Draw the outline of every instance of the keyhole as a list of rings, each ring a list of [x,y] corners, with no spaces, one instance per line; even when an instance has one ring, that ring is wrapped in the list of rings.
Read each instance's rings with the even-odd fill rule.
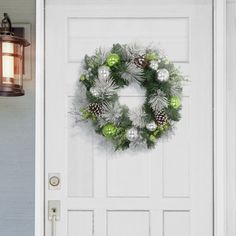
[[[49,179],[49,184],[50,182],[51,186],[55,187],[59,185],[60,181],[60,180],[57,176],[53,176]]]

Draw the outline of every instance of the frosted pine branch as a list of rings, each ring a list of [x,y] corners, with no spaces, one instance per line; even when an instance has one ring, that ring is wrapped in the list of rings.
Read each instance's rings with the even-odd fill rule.
[[[159,89],[154,93],[156,94],[151,95],[150,98],[149,103],[154,112],[161,111],[164,107],[165,109],[168,105],[168,99],[166,97],[165,93]]]
[[[108,53],[105,49],[100,47],[100,48],[96,50],[96,54],[97,60],[98,65],[103,65],[105,63]]]
[[[145,119],[146,117],[144,110],[141,108],[137,108],[131,111],[129,111],[128,115],[134,126],[142,128],[145,127],[146,123]]]
[[[103,107],[103,112],[102,117],[106,122],[110,122],[115,124],[119,124],[121,116],[122,116],[122,108],[118,102],[114,103],[116,104],[108,103],[104,104]]]
[[[106,80],[102,79],[103,80],[98,79],[95,81],[94,88],[99,93],[99,97],[103,99],[113,96],[116,92],[118,88],[117,84],[116,86],[114,82],[111,78]]]
[[[127,68],[126,71],[121,74],[121,76],[122,78],[130,83],[134,81],[138,81],[139,82],[143,80],[144,79],[143,76],[143,70],[132,63],[128,63],[130,64],[127,64]]]

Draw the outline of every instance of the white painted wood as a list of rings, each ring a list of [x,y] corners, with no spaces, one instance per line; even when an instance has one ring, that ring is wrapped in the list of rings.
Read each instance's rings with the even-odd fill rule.
[[[160,45],[165,51],[174,61],[185,62],[189,60],[189,47],[185,47],[189,44],[188,33],[189,27],[187,18],[183,17],[162,18],[158,17],[145,17],[137,18],[123,17],[118,19],[113,17],[103,18],[98,17],[96,18],[87,18],[77,16],[79,17],[72,17],[68,19],[68,28],[69,32],[68,39],[68,57],[70,62],[78,62],[79,56],[74,49],[79,44],[86,44],[88,49],[85,48],[81,50],[81,55],[93,53],[94,39],[94,33],[93,29],[101,28],[96,34],[96,43],[99,45],[109,45],[111,41],[110,36],[106,34],[106,28],[101,26],[106,24],[114,26],[109,29],[110,34],[121,43],[137,42],[141,39],[150,42],[155,42],[157,34],[156,29],[158,29],[158,41]],[[128,21],[130,33],[128,34],[120,34],[127,25]],[[172,33],[173,24],[175,25],[176,31]],[[79,27],[79,31],[71,30]],[[136,29],[138,28],[142,29],[141,32]],[[87,29],[91,29],[90,33]],[[175,37],[172,37],[173,33]]]
[[[214,187],[214,231],[216,236],[226,236],[226,37],[226,1],[214,0]]]
[[[189,156],[191,155],[190,150],[191,135],[190,130],[189,111],[190,103],[189,98],[184,98],[183,103],[182,120],[181,120],[175,133],[175,137],[168,141],[168,148],[163,149],[166,155],[163,159],[163,195],[165,198],[172,197],[186,197],[186,198],[190,197],[190,165]],[[181,154],[177,158],[175,153],[180,153],[178,152],[181,147]],[[184,136],[188,137],[190,138],[183,139]]]
[[[211,77],[211,33],[211,23],[206,24],[205,20],[209,18],[209,7],[199,9],[195,6],[183,8],[173,15],[169,7],[161,9],[152,7],[153,12],[147,7],[149,17],[158,13],[162,20],[167,13],[167,24],[172,17],[184,18],[188,20],[191,15],[191,44],[186,44],[186,48],[191,45],[191,63],[188,69],[194,86],[189,87],[191,96],[191,104],[195,104],[194,110],[190,110],[188,116],[193,125],[190,126],[191,136],[180,137],[184,140],[191,138],[198,140],[198,145],[190,143],[191,157],[191,201],[196,203],[190,207],[190,199],[186,198],[182,192],[178,197],[174,196],[170,199],[166,198],[161,191],[157,192],[156,188],[163,188],[163,179],[160,185],[151,185],[152,181],[147,175],[146,165],[149,166],[148,162],[154,162],[156,158],[164,160],[168,155],[160,150],[168,148],[169,143],[165,142],[159,145],[159,149],[146,153],[146,159],[143,159],[144,163],[141,167],[144,171],[145,186],[150,184],[153,188],[149,190],[157,196],[149,195],[147,190],[140,189],[139,182],[133,182],[134,188],[130,194],[129,184],[121,189],[118,187],[127,184],[121,178],[117,178],[113,184],[117,186],[121,193],[116,193],[112,190],[114,198],[108,198],[106,186],[107,176],[100,174],[106,172],[115,162],[123,168],[129,166],[129,155],[121,154],[114,160],[108,156],[115,156],[110,152],[105,152],[100,148],[96,148],[93,156],[94,160],[94,198],[68,197],[68,164],[67,157],[68,153],[67,138],[66,121],[68,108],[66,96],[71,95],[66,88],[72,83],[68,78],[76,78],[70,68],[77,68],[78,64],[72,64],[67,56],[67,51],[54,49],[63,48],[70,42],[67,37],[62,37],[57,41],[53,40],[57,33],[64,35],[71,35],[66,27],[69,20],[68,16],[75,18],[75,15],[87,18],[104,16],[104,5],[94,12],[88,11],[91,7],[73,6],[73,13],[69,4],[67,11],[60,5],[50,5],[50,0],[46,9],[46,117],[46,173],[55,172],[61,172],[63,189],[59,192],[46,191],[46,204],[48,199],[60,198],[62,206],[62,218],[57,230],[61,235],[65,235],[67,230],[67,210],[92,210],[96,212],[94,220],[97,230],[95,234],[106,231],[105,224],[106,209],[124,211],[131,211],[134,216],[138,216],[138,211],[155,209],[177,211],[190,210],[197,213],[192,213],[191,217],[194,223],[191,229],[192,235],[211,235],[212,231],[211,182],[212,175],[211,170],[211,109],[211,80],[207,79]],[[143,5],[135,6],[136,12],[133,11],[133,6],[119,13],[107,14],[108,19],[107,26],[112,25],[110,18],[118,22],[129,13],[133,18],[144,17],[146,13]],[[198,67],[193,66],[204,60],[200,53],[202,47],[205,61],[201,68],[205,71],[204,86],[203,89],[198,76]],[[196,118],[191,115],[203,111],[196,105],[200,102],[206,106],[205,111],[210,115]],[[169,154],[176,157],[179,161],[184,160],[178,158],[184,150],[186,144]],[[198,132],[197,124],[204,123],[205,140],[201,140],[203,134]],[[152,178],[157,180],[162,178],[162,172],[156,172],[153,167]],[[198,35],[198,28],[201,24],[202,38],[194,41],[194,36]],[[201,89],[203,94],[201,98],[194,96],[195,89]],[[81,155],[88,156],[87,152],[83,151],[76,153],[78,159]],[[135,175],[135,171],[129,168],[125,175]],[[131,234],[128,224],[123,227],[124,232]],[[72,49],[80,53],[81,44]],[[92,144],[96,146],[100,145],[94,137]],[[171,32],[175,32],[176,25],[174,20]],[[198,10],[205,18],[198,19]],[[130,34],[129,29],[124,29],[123,34]],[[46,232],[50,232],[50,226],[47,222]],[[95,27],[92,31],[96,37],[97,32]],[[70,30],[79,31],[78,26]],[[87,138],[83,136],[89,146],[91,146]],[[139,38],[145,42],[147,37]],[[179,232],[185,232],[184,229],[179,228]],[[199,141],[202,145],[199,151]],[[199,167],[202,172],[199,177]],[[137,162],[140,157],[136,154]],[[137,168],[134,164],[129,167]],[[173,222],[169,221],[168,228]],[[127,25],[131,22],[127,18]],[[94,48],[97,41],[93,41]],[[57,90],[53,90],[57,83]],[[164,233],[160,229],[158,234]],[[139,30],[136,26],[133,31]],[[150,233],[145,231],[144,236]],[[91,173],[86,174],[91,178]],[[117,228],[122,226],[117,223]],[[122,172],[116,174],[122,176]],[[122,199],[116,198],[122,195]],[[112,36],[110,43],[114,40]],[[116,233],[110,230],[111,234]],[[203,22],[205,27],[203,32]],[[53,37],[50,36],[53,31]]]
[[[163,215],[164,221],[164,232],[163,236],[174,236],[176,235],[187,236],[191,235],[190,220],[191,222],[191,215],[189,211],[164,211],[164,217]]]
[[[236,48],[235,40],[236,32],[236,24],[235,26],[236,18],[236,1],[227,1],[227,36],[227,89],[227,151],[227,211],[227,236],[232,236],[236,234],[236,167],[235,156],[236,152],[235,148],[236,134],[236,118],[235,99],[236,83],[235,76],[236,72],[235,68],[236,56],[235,52]]]
[[[130,5],[126,3],[126,7],[118,5],[98,4],[71,4],[67,1],[58,3],[47,1],[46,10],[46,132],[46,173],[54,172],[61,173],[62,179],[62,187],[60,192],[46,191],[46,206],[49,199],[60,199],[62,206],[62,218],[58,225],[58,235],[66,235],[68,228],[67,219],[68,211],[94,211],[94,235],[116,235],[119,228],[124,234],[135,235],[136,231],[129,228],[133,224],[137,225],[144,236],[154,232],[161,236],[166,232],[170,235],[165,227],[176,227],[176,231],[185,234],[190,230],[192,235],[212,236],[212,127],[211,110],[212,102],[211,83],[212,69],[211,32],[212,28],[211,19],[211,5],[198,6],[194,5],[169,6],[167,7],[152,3],[152,8],[147,4]],[[99,46],[97,35],[114,25],[118,28],[122,18],[126,18],[126,28],[120,28],[120,35],[115,35],[110,31],[105,41],[111,45],[114,41],[122,41],[123,35],[133,40],[137,39],[136,33],[139,29],[140,22],[145,22],[144,27],[148,28],[151,23],[163,26],[161,31],[156,31],[156,39],[165,38],[174,48],[182,45],[184,52],[176,50],[173,56],[182,67],[184,72],[190,76],[191,84],[187,86],[185,90],[187,108],[186,121],[187,126],[179,124],[178,131],[184,129],[178,135],[181,142],[170,140],[164,141],[158,145],[157,149],[144,153],[135,153],[137,165],[133,159],[134,153],[129,152],[114,154],[103,149],[96,135],[92,140],[78,130],[78,134],[82,136],[83,142],[74,143],[70,140],[77,135],[68,135],[68,129],[77,129],[68,126],[68,97],[73,95],[72,89],[77,78],[78,64],[75,60],[82,59],[84,51],[87,47],[83,42],[72,43],[74,36],[78,41],[81,27],[81,19],[90,25],[90,31],[81,30],[81,36],[89,38],[89,44],[92,49]],[[77,163],[73,159],[77,158],[82,162],[87,158],[91,158],[91,154],[93,158],[93,174],[89,171],[80,176],[72,173],[76,170],[67,169]],[[164,225],[164,211],[182,212],[187,211],[191,213],[191,223],[184,219],[184,223],[176,224],[172,218]],[[93,177],[94,196],[83,187],[73,197],[68,195],[68,188],[78,184],[81,180],[70,183],[70,179],[82,178],[89,185]],[[144,211],[152,212],[149,221],[150,232],[146,230],[146,224],[141,225],[138,221],[140,214]],[[107,211],[111,214],[125,214],[120,222],[107,220]],[[173,174],[169,166],[174,162],[168,161],[171,157],[177,159],[178,164]],[[139,41],[146,43],[148,32],[139,31]],[[152,225],[155,221],[164,226],[159,228]],[[46,232],[50,232],[50,225],[46,220]],[[199,62],[204,73],[199,77]],[[77,52],[78,59],[70,53]],[[165,23],[169,30],[163,31]],[[126,218],[128,212],[134,216]],[[180,41],[171,40],[176,36]],[[189,138],[196,141],[188,143]],[[198,127],[204,127],[200,133]],[[190,151],[186,153],[186,144]],[[129,219],[130,224],[126,223],[125,219]],[[204,112],[203,116],[195,115]],[[148,25],[145,19],[148,15]],[[177,190],[173,187],[180,185]],[[175,178],[178,173],[182,175]],[[197,91],[201,91],[200,97]],[[73,154],[73,158],[67,157]],[[187,178],[187,182],[181,180]],[[174,147],[179,144],[179,148]]]
[[[108,211],[107,214],[107,235],[111,236],[130,235],[142,236],[144,235],[149,236],[150,234],[150,213],[147,211]]]
[[[111,161],[107,160],[107,196],[112,197],[150,197],[149,190],[150,192],[149,185],[150,180],[149,175],[150,170],[149,169],[150,164],[149,163],[149,159],[147,160],[147,153],[142,153],[142,155],[133,155],[128,152],[127,151],[127,155],[122,155],[122,159],[118,157]]]
[[[93,178],[93,172],[94,168],[93,159],[93,152],[92,143],[93,139],[91,131],[87,132],[81,128],[76,128],[72,129],[74,120],[69,118],[68,131],[68,195],[72,197],[93,197],[93,185],[94,187]],[[82,155],[79,159],[78,157],[78,152],[79,154],[82,146],[84,146],[83,150],[86,155]],[[72,104],[72,99],[69,99],[69,103]],[[87,135],[86,139],[82,138]],[[91,146],[86,144],[91,143]],[[78,145],[80,142],[81,146]]]
[[[86,236],[93,236],[94,227],[93,224],[93,217],[94,219],[93,212],[91,211],[69,211],[68,214],[68,224],[69,222],[68,229],[68,236],[77,236],[81,235]]]
[[[42,174],[44,173],[43,162],[42,154],[44,149],[43,148],[42,141],[44,138],[42,130],[44,129],[43,121],[44,109],[43,111],[44,103],[43,93],[44,91],[44,86],[42,82],[39,82],[36,87],[39,95],[36,99],[36,157],[36,178],[36,196],[35,203],[36,207],[35,218],[35,236],[43,236],[44,227],[43,226],[44,218],[42,214],[43,204],[43,190],[42,186],[44,185]],[[215,193],[215,204],[214,204],[217,214],[215,214],[215,235],[225,235],[225,201],[223,197],[219,197],[223,191],[224,187],[224,182],[220,181],[225,177],[225,169],[217,169],[214,173],[214,177],[217,178],[215,185],[218,189]],[[43,46],[44,18],[44,1],[40,0],[37,0],[37,15],[38,35],[40,34],[39,40],[37,41],[37,45],[39,56],[43,50]],[[224,14],[215,14],[219,11],[224,11],[224,6],[222,9],[222,0],[214,0],[214,9],[215,28],[225,28],[222,25],[224,21]],[[220,29],[217,34],[214,34],[216,44],[215,42],[214,52],[220,49],[223,55],[224,45],[218,41],[216,41],[217,37],[221,37],[219,36]],[[37,75],[42,74],[44,70],[44,64],[43,59],[37,62],[38,71]],[[216,77],[219,72],[218,80],[220,80],[220,75],[224,70],[218,60],[218,64],[214,64],[219,68],[215,73]],[[224,130],[218,128],[218,132],[214,134],[215,138],[224,136]],[[214,90],[225,91],[218,82],[214,88]],[[219,103],[217,105],[218,111],[223,113],[224,109]],[[162,229],[162,224],[158,224],[159,221],[154,220],[155,224],[152,225],[159,225],[159,229]],[[219,53],[215,54],[215,58],[224,58]],[[215,146],[219,145],[220,148],[222,148],[220,140]],[[156,236],[158,231],[154,231],[154,226],[152,230]],[[224,155],[218,155],[218,158],[224,158]],[[100,235],[105,235],[104,231],[100,231]],[[215,97],[219,96],[219,93],[215,93]],[[217,153],[218,149],[215,149],[215,154]],[[161,220],[161,215],[155,213],[155,215],[159,215]],[[98,219],[101,219],[101,215],[99,215]],[[37,77],[41,79],[41,75]]]
[[[44,72],[44,1],[40,0],[36,0],[36,85],[35,108],[35,134],[36,132],[35,139],[35,226],[34,224],[35,230],[35,236],[43,236],[45,231],[44,226],[44,185],[44,150],[44,114],[45,116],[44,109],[44,77],[45,79]]]

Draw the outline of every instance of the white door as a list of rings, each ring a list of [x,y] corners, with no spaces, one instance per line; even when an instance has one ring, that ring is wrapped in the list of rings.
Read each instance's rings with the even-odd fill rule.
[[[197,236],[213,236],[213,225],[212,162],[213,158],[212,143],[212,25],[212,5],[210,0],[195,1],[191,0],[165,0],[109,0],[46,0],[46,53],[45,58],[46,72],[45,103],[46,107],[45,176],[45,212],[46,236],[52,235],[52,221],[48,221],[48,202],[52,200],[59,200],[61,208],[60,220],[56,222],[56,236]],[[173,137],[158,144],[155,150],[137,153],[126,151],[118,155],[107,151],[105,147],[100,147],[94,133],[78,127],[73,127],[69,113],[81,60],[85,54],[90,54],[100,46],[110,46],[114,43],[127,43],[136,41],[146,45],[152,42],[162,48],[190,80],[184,88],[182,119],[179,123]],[[61,183],[59,189],[49,189],[48,178],[55,173],[60,175]],[[131,102],[127,96],[126,103]]]
[[[236,110],[235,106],[236,96],[236,83],[235,79],[236,71],[235,65],[236,61],[236,56],[235,52],[236,48],[236,29],[235,25],[236,19],[236,0],[230,1],[228,0],[227,3],[227,191],[227,236],[232,236],[236,235],[236,182],[236,163],[235,159],[236,151],[235,147],[236,137]]]

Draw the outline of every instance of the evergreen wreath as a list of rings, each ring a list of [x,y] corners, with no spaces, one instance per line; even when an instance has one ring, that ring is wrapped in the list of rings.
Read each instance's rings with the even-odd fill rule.
[[[76,102],[72,113],[77,121],[91,121],[97,133],[103,136],[113,144],[115,150],[124,150],[128,148],[141,148],[139,147],[151,148],[155,147],[156,141],[169,132],[180,118],[183,77],[178,69],[158,50],[150,47],[144,48],[133,45],[126,45],[114,44],[111,50],[107,51],[100,49],[96,50],[95,55],[91,56],[86,55],[83,61],[82,67],[83,71],[78,81],[77,93],[75,97]],[[121,105],[119,101],[118,91],[132,83],[137,83],[145,89],[145,101],[142,107],[130,111],[126,105]]]

